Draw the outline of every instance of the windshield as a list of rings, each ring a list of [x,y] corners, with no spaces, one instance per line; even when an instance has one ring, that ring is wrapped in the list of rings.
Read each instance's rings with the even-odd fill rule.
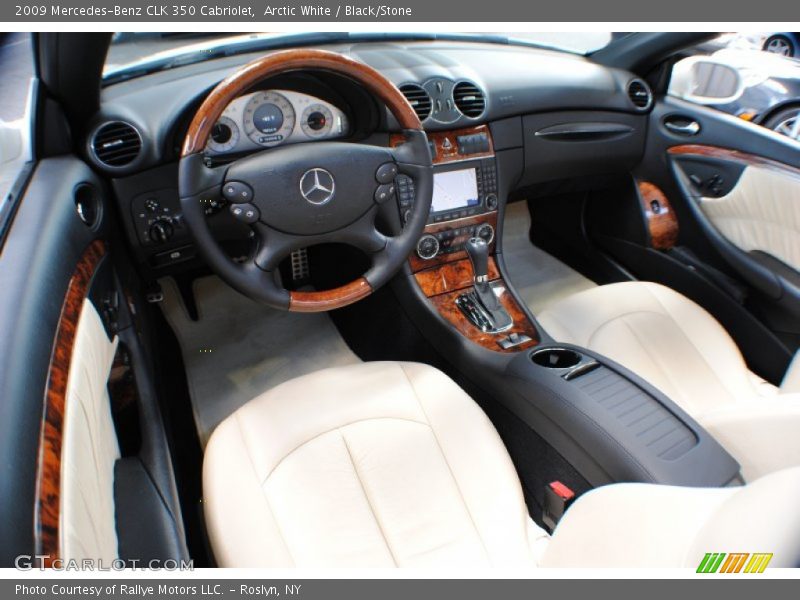
[[[567,33],[549,32],[459,33],[446,34],[417,32],[376,34],[372,33],[254,33],[244,34],[147,32],[149,33],[117,33],[113,36],[104,67],[104,80],[108,83],[128,79],[155,71],[223,56],[265,49],[344,41],[417,40],[461,40],[546,47],[579,54],[588,54],[606,46],[613,40],[627,34],[606,32],[571,32]]]

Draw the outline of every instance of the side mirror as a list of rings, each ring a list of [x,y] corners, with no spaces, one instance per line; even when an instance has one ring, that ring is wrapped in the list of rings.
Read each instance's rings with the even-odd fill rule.
[[[736,101],[742,94],[744,90],[744,79],[738,69],[726,63],[703,56],[694,56],[683,59],[674,65],[670,82],[669,90],[670,94],[698,104],[725,104]]]

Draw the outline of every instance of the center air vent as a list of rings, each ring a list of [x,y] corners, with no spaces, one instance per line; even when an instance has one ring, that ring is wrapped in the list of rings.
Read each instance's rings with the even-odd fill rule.
[[[648,109],[652,102],[652,94],[649,88],[643,80],[635,79],[628,84],[628,95],[632,103],[638,108],[644,110]]]
[[[483,113],[485,108],[485,100],[483,92],[475,85],[469,82],[460,82],[455,85],[453,92],[454,103],[459,110],[466,116],[472,118],[480,117]]]
[[[432,109],[432,102],[429,95],[420,85],[414,84],[407,84],[400,86],[400,90],[409,102],[422,122],[429,117]]]
[[[96,159],[103,165],[111,167],[123,167],[133,162],[140,154],[142,147],[142,138],[137,129],[128,123],[120,121],[114,121],[105,124],[97,129],[91,141],[91,148]]]

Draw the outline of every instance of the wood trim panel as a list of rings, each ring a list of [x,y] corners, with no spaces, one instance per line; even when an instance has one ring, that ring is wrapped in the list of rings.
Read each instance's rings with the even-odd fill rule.
[[[434,146],[436,155],[433,160],[433,164],[444,164],[460,160],[477,159],[495,156],[492,137],[489,127],[484,124],[472,127],[446,131],[427,132],[428,139]],[[459,153],[456,138],[460,136],[477,134],[485,133],[489,142],[489,150],[485,152],[468,154]],[[390,146],[394,147],[405,142],[403,134],[393,134],[390,138]]]
[[[423,130],[421,122],[408,101],[398,88],[379,72],[371,67],[342,54],[323,50],[306,48],[281,51],[270,53],[246,65],[219,83],[205,99],[195,115],[186,134],[181,155],[183,157],[203,151],[213,126],[229,103],[257,83],[269,77],[295,70],[312,69],[339,73],[351,78],[362,85],[384,103],[404,129]]]
[[[461,291],[454,291],[434,296],[429,299],[443,317],[461,334],[473,342],[489,350],[504,353],[515,353],[536,346],[539,340],[535,327],[529,320],[522,309],[508,290],[505,284],[501,282],[495,286],[500,291],[498,299],[513,319],[514,325],[510,330],[497,334],[484,333],[472,324],[454,303]],[[512,333],[524,334],[530,337],[531,341],[507,350],[502,349],[498,341]]]
[[[415,276],[418,284],[427,297],[462,289],[467,288],[473,284],[473,268],[468,258],[453,262],[446,263],[439,266],[417,272]],[[489,280],[494,281],[501,277],[494,258],[489,256],[488,267]]]
[[[415,273],[416,282],[443,318],[449,322],[461,335],[489,350],[506,353],[517,352],[538,345],[538,335],[535,327],[526,314],[508,290],[495,261],[494,257],[489,257],[489,278],[501,291],[499,299],[514,321],[514,325],[510,330],[497,334],[483,333],[469,321],[455,304],[456,298],[473,284],[473,273],[470,261],[466,259],[447,263]],[[497,342],[512,333],[524,334],[530,337],[530,341],[508,350],[503,349]]]
[[[343,307],[362,299],[372,293],[372,288],[366,278],[362,277],[345,285],[329,290],[310,292],[290,291],[290,299],[289,310],[295,312],[321,312]]]
[[[645,181],[637,182],[640,201],[650,235],[652,247],[661,250],[667,250],[673,248],[677,243],[679,232],[679,226],[677,216],[670,202],[662,190],[652,183]],[[658,202],[660,209],[658,213],[654,211],[652,205],[653,201]]]
[[[45,566],[51,566],[59,554],[61,479],[61,457],[63,438],[63,425],[68,379],[77,328],[84,301],[88,294],[92,278],[106,251],[105,244],[99,239],[88,246],[81,257],[69,282],[60,315],[51,356],[44,405],[36,480],[36,503],[34,511],[34,534],[36,553],[49,557],[44,559]]]
[[[497,233],[497,211],[438,223],[428,224],[423,232],[433,234],[449,229],[455,229],[479,224],[480,223],[489,223]],[[450,254],[444,254],[429,260],[423,260],[416,254],[415,250],[409,256],[409,261],[412,271],[416,272],[434,267],[446,263],[458,261],[467,258],[466,251],[461,251]],[[490,255],[494,253],[496,240],[492,240],[489,246]]]
[[[713,146],[696,144],[688,144],[670,147],[667,153],[674,156],[702,156],[730,161],[749,166],[755,166],[773,170],[785,174],[800,177],[800,168],[773,160],[736,150]]]

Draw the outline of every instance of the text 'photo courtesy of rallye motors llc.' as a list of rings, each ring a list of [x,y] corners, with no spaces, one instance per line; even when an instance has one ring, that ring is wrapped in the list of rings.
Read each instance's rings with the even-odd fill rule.
[[[152,4],[130,1],[113,4],[70,1],[1,7],[7,30],[0,35],[0,580],[1,597],[292,598],[526,595],[545,592],[596,593],[601,586],[660,598],[719,586],[726,595],[754,595],[753,587],[794,586],[800,572],[800,66],[786,9],[766,0],[760,25],[744,7],[698,7],[696,23],[656,22],[664,13],[609,2],[607,22],[580,22],[549,5],[537,19],[533,5],[408,5],[268,5],[264,2]],[[723,32],[709,32],[713,15],[728,21]]]

